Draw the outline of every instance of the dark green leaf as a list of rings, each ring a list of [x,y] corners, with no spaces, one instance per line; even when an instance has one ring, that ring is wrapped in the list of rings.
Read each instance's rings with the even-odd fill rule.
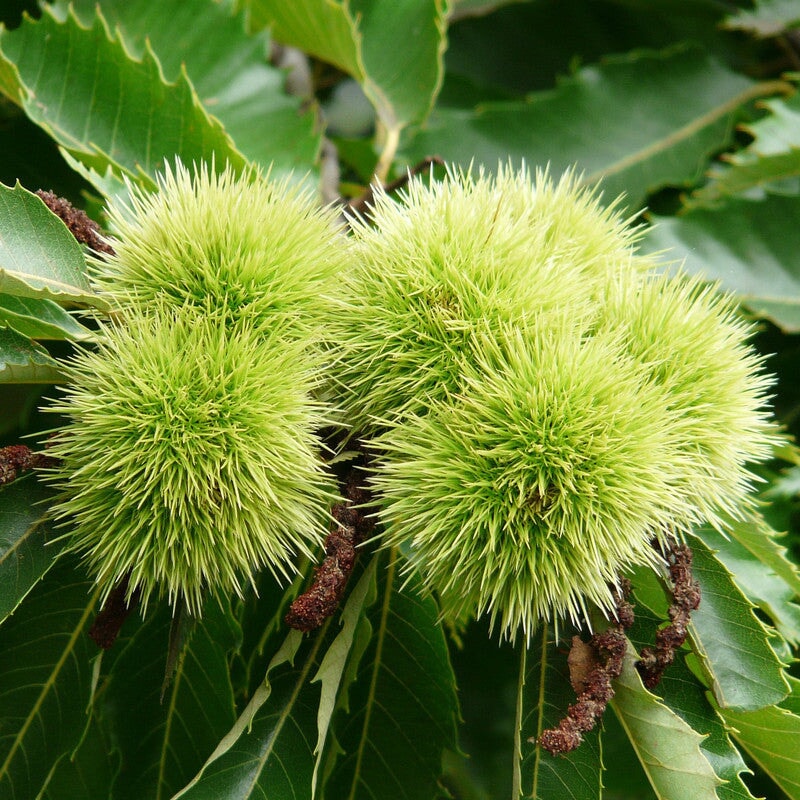
[[[45,387],[39,384],[13,384],[5,383],[2,388],[2,403],[4,412],[0,419],[0,437],[6,445],[18,441],[20,436],[28,432],[33,420],[37,415],[35,408],[41,400]]]
[[[758,315],[769,318],[787,332],[800,332],[800,263],[796,256],[800,246],[800,197],[768,195],[762,200],[728,199],[713,209],[695,208],[678,217],[654,217],[654,227],[647,232],[646,245],[653,250],[669,250],[669,255],[683,261],[686,270],[721,282],[722,287],[738,294],[743,302]]]
[[[603,762],[606,767],[604,774],[604,789],[603,800],[660,800],[653,789],[625,730],[610,707],[602,718],[602,735]]]
[[[722,707],[744,710],[753,710],[780,702],[789,692],[781,664],[769,642],[771,635],[753,613],[753,607],[738,588],[729,572],[703,541],[692,536],[693,572],[700,586],[702,596],[700,608],[693,613],[690,631],[695,651],[700,657],[712,683],[713,693]]]
[[[575,702],[575,692],[571,686],[567,661],[567,651],[573,631],[568,625],[566,630],[561,630],[561,644],[556,643],[553,625],[543,623],[526,652],[521,652],[518,721],[518,747],[521,758],[515,765],[516,790],[523,798],[564,798],[568,800],[598,800],[602,797],[603,775],[599,727],[588,733],[578,749],[564,756],[553,756],[528,739],[538,737],[544,730],[555,726],[566,714],[569,705]]]
[[[228,5],[210,0],[168,0],[158,3],[147,0],[103,0],[98,4],[111,29],[119,30],[128,51],[138,59],[146,57],[146,39],[160,63],[167,82],[180,81],[184,69],[206,110],[220,120],[242,154],[265,167],[275,164],[278,170],[301,169],[306,172],[315,159],[320,145],[320,135],[314,131],[316,122],[313,113],[301,114],[301,99],[287,96],[283,90],[285,75],[265,62],[270,42],[264,34],[246,36],[243,15],[231,15]],[[86,26],[91,25],[97,3],[90,0],[70,3]],[[66,19],[66,3],[59,3],[59,17]]]
[[[302,591],[311,566],[307,562],[301,566],[293,582],[287,587],[280,585],[272,575],[264,571],[258,576],[255,591],[249,594],[238,610],[236,615],[243,629],[243,642],[238,654],[241,659],[242,681],[238,690],[239,698],[250,698],[262,682],[271,656],[285,636],[283,620],[290,604]]]
[[[376,599],[375,572],[379,560],[374,557],[351,593],[341,615],[341,629],[327,649],[312,683],[319,682],[321,686],[320,704],[317,719],[318,735],[315,749],[316,759],[312,781],[312,794],[316,794],[319,783],[320,770],[328,741],[328,734],[334,713],[339,709],[348,710],[348,690],[355,677],[370,635],[370,626],[364,615],[364,609],[372,606]]]
[[[498,640],[497,634],[491,634],[486,617],[471,623],[458,637],[458,645],[449,649],[456,677],[462,722],[459,732],[459,748],[463,755],[450,757],[446,762],[445,783],[459,799],[464,796],[465,800],[487,800],[494,797],[511,798],[513,765],[516,759],[514,748],[518,735],[517,715],[520,653],[510,643]],[[473,789],[472,795],[464,789],[465,785]]]
[[[40,128],[28,119],[20,108],[3,99],[0,103],[0,182],[13,186],[17,180],[24,186],[49,190],[58,196],[64,197],[81,206],[82,192],[89,188],[65,163],[55,142]]]
[[[252,23],[256,28],[270,26],[276,39],[299,48],[340,68],[358,80],[387,128],[397,130],[412,121],[422,120],[430,109],[441,84],[445,23],[445,4],[434,0],[300,0],[288,3],[277,0],[245,0],[242,4],[249,9]]]
[[[93,717],[76,750],[65,755],[58,764],[49,779],[41,800],[76,800],[82,798],[94,800],[108,797],[109,793],[118,764],[118,756],[103,736],[96,718]]]
[[[717,800],[716,788],[721,782],[701,748],[703,737],[677,714],[644,688],[634,665],[636,657],[629,647],[621,676],[614,682],[615,696],[611,702],[613,709],[626,731],[644,769],[660,800]]]
[[[11,798],[34,798],[45,784],[51,771],[59,761],[77,745],[87,721],[86,710],[91,697],[92,679],[91,657],[98,651],[86,634],[92,621],[99,593],[76,570],[72,560],[62,559],[49,573],[46,580],[38,584],[14,614],[0,629],[0,721],[0,796]]]
[[[455,687],[444,635],[438,623],[438,606],[413,574],[405,578],[400,573],[401,564],[393,559],[389,566],[378,568],[378,601],[369,611],[372,634],[349,697],[350,713],[335,720],[336,738],[344,752],[337,761],[325,789],[327,797],[349,799],[384,797],[413,800],[434,796],[442,768],[442,753],[445,748],[454,748],[457,707]]]
[[[365,605],[374,601],[375,564],[373,560],[353,587],[341,615],[343,625],[341,629],[329,619],[320,630],[305,638],[296,630],[291,631],[268,665],[265,678],[232,728],[219,744],[199,773],[178,796],[210,799],[268,797],[272,800],[312,796],[317,778],[317,770],[326,748],[330,718],[335,708],[346,700],[347,685],[352,681],[353,661],[358,661],[363,653],[363,645],[354,642],[354,633],[362,626]],[[322,683],[321,690],[312,684],[318,679]]]
[[[24,108],[29,117],[52,135],[65,149],[101,176],[109,168],[137,179],[142,175],[151,176],[176,154],[186,162],[216,159],[218,165],[230,161],[237,168],[245,162],[219,123],[209,117],[184,74],[173,85],[164,82],[159,63],[149,50],[141,61],[131,58],[120,41],[111,36],[102,17],[97,14],[90,29],[82,26],[71,13],[63,23],[58,21],[46,5],[40,21],[26,20],[18,30],[0,32],[0,91]]]
[[[165,669],[170,625],[170,609],[164,606],[149,616],[117,658],[109,684],[103,695],[103,711],[112,728],[122,759],[122,769],[114,785],[114,798],[143,800],[168,798],[194,775],[235,720],[233,694],[228,671],[227,655],[237,642],[238,627],[228,611],[217,600],[209,602],[177,664],[171,685],[162,702],[161,692]]]
[[[595,63],[608,56],[647,48],[657,50],[687,41],[698,43],[709,53],[727,62],[732,38],[720,32],[716,26],[726,9],[715,0],[634,0],[539,0],[535,2],[515,2],[477,19],[460,19],[462,3],[458,2],[453,10],[459,21],[449,27],[446,59],[447,83],[454,77],[469,80],[490,90],[484,90],[483,103],[499,90],[507,99],[534,91],[552,88],[558,77],[573,73],[577,66]],[[602,137],[604,129],[598,128],[597,135]]]
[[[102,301],[93,293],[85,273],[85,263],[82,249],[62,221],[47,208],[41,199],[18,184],[13,189],[0,184],[0,292],[21,297],[35,298],[40,297],[103,305]]]
[[[265,680],[253,696],[250,703],[231,730],[221,741],[198,775],[176,797],[194,800],[245,800],[249,798],[292,799],[310,796],[314,762],[313,739],[320,690],[309,687],[309,680],[319,658],[328,624],[304,643],[300,631],[290,631],[283,645],[270,662]]]
[[[47,508],[45,503],[52,495],[52,491],[48,489],[32,475],[27,475],[0,489],[0,622],[4,621],[17,607],[40,579],[52,567],[61,545],[51,542],[54,537],[51,525],[46,519]]]
[[[58,382],[62,377],[57,364],[43,348],[26,337],[7,327],[0,326],[0,383],[51,383]]]
[[[647,195],[666,185],[689,186],[701,176],[710,154],[725,146],[730,138],[732,122],[740,106],[775,87],[757,84],[719,64],[697,49],[675,49],[662,53],[639,51],[580,70],[574,77],[563,79],[555,90],[535,93],[522,102],[490,103],[469,111],[454,109],[438,110],[403,150],[410,163],[432,154],[466,166],[474,160],[492,170],[500,161],[525,159],[531,166],[549,165],[556,174],[576,163],[589,183],[602,182],[603,192],[609,200],[624,192],[631,207],[639,207]]]

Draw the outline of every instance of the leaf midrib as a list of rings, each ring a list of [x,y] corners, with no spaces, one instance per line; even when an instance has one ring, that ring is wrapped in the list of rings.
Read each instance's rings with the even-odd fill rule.
[[[584,183],[593,184],[612,175],[616,175],[637,164],[646,161],[688,139],[726,115],[733,112],[742,105],[760,97],[788,91],[789,86],[785,81],[776,80],[756,84],[742,91],[727,101],[659,139],[600,170],[584,178]]]
[[[47,696],[67,659],[72,652],[89,616],[93,611],[100,593],[99,587],[91,597],[78,623],[75,627],[66,647],[47,680],[43,685],[39,695],[14,741],[7,757],[0,769],[0,781],[4,778],[18,749],[22,744],[26,734],[40,710]]]
[[[397,563],[396,552],[394,552],[387,569],[386,586],[382,608],[372,672],[365,708],[364,722],[357,752],[352,784],[347,800],[354,800],[361,770],[365,747],[368,738],[367,734],[371,719],[371,714],[375,699],[378,678],[382,657],[382,651],[388,626],[387,622],[391,601],[393,581]]]

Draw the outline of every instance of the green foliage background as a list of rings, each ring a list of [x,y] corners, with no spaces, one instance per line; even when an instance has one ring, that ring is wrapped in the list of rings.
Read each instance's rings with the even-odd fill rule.
[[[125,191],[123,178],[146,187],[169,158],[258,164],[354,197],[374,176],[390,181],[427,156],[491,167],[509,159],[560,171],[574,164],[611,199],[624,191],[631,215],[648,206],[646,248],[671,254],[739,295],[746,311],[763,320],[757,342],[777,376],[775,411],[790,433],[800,430],[800,195],[800,6],[796,2],[696,0],[532,0],[528,2],[417,0],[161,0],[61,0],[51,5],[5,2],[0,46],[0,445],[46,429],[36,407],[59,379],[58,358],[89,333],[66,309],[104,306],[87,283],[82,248],[31,191],[51,188],[102,221],[103,200]],[[29,474],[0,489],[0,796],[12,798],[311,798],[527,798],[689,800],[800,799],[800,674],[794,661],[800,641],[800,467],[789,451],[763,473],[763,521],[731,525],[728,538],[700,529],[693,544],[704,599],[687,645],[654,694],[644,690],[629,660],[603,724],[569,757],[552,758],[528,741],[561,717],[572,699],[563,645],[545,625],[529,649],[498,644],[476,623],[457,642],[437,625],[437,606],[386,553],[363,552],[341,611],[312,636],[288,631],[280,620],[304,579],[283,590],[265,574],[257,595],[209,606],[179,659],[171,688],[161,697],[171,623],[166,607],[128,620],[115,647],[101,656],[85,634],[98,610],[96,592],[73,560],[60,557],[46,513],[48,490]],[[630,638],[636,648],[652,641],[668,604],[655,575],[634,575],[637,621]],[[275,40],[307,54],[311,80],[306,93],[289,94],[286,72],[268,60]],[[362,88],[366,103],[338,90],[350,80]],[[360,132],[351,123],[367,110]]]

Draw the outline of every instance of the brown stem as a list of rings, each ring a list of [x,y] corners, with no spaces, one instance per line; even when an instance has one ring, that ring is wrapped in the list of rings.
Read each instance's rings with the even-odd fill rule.
[[[665,670],[674,660],[676,650],[682,646],[687,636],[691,613],[699,607],[701,598],[700,587],[692,575],[692,551],[687,545],[676,544],[663,554],[668,558],[670,580],[672,584],[673,601],[669,609],[669,615],[671,622],[656,633],[656,646],[643,648],[636,666],[646,688],[651,689],[658,685]]]
[[[384,189],[387,194],[391,194],[406,185],[411,177],[430,169],[433,164],[443,165],[443,160],[437,156],[431,156],[426,158],[395,180],[385,185]],[[347,214],[353,213],[369,218],[371,205],[374,199],[375,186],[371,184],[362,195],[349,201],[346,205]]]
[[[553,728],[545,730],[535,741],[553,755],[562,755],[573,751],[581,744],[584,734],[592,730],[605,711],[607,704],[614,695],[612,681],[620,676],[627,644],[625,630],[633,623],[633,609],[627,598],[630,591],[630,582],[625,580],[621,582],[621,590],[615,594],[617,623],[601,633],[593,635],[588,644],[574,636],[570,655],[572,683],[578,695],[576,703],[570,706],[565,717]],[[580,676],[576,676],[572,656],[577,653],[582,653],[576,660],[583,662]]]
[[[315,571],[314,579],[310,587],[294,601],[284,619],[288,626],[306,632],[319,628],[335,611],[343,595],[355,563],[357,545],[368,538],[374,526],[373,520],[367,517],[362,507],[370,501],[369,493],[361,484],[360,464],[353,464],[342,480],[342,493],[345,500],[333,507],[332,512],[336,525],[326,538],[324,546],[326,557]]]
[[[114,643],[125,621],[138,602],[138,591],[134,592],[129,602],[125,600],[128,589],[128,577],[125,577],[111,592],[94,621],[89,631],[90,638],[103,650],[108,650]]]

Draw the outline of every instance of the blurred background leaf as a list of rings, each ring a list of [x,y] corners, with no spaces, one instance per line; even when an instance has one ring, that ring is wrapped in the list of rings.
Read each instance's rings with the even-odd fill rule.
[[[599,65],[585,67],[572,76],[561,79],[555,89],[532,93],[520,101],[488,102],[469,109],[441,109],[403,145],[403,153],[411,163],[433,154],[466,166],[474,161],[491,169],[505,160],[550,166],[557,175],[575,163],[588,184],[600,183],[608,201],[623,193],[632,211],[641,208],[647,196],[666,186],[691,186],[701,177],[710,155],[730,145],[734,122],[742,105],[777,88],[772,84],[758,84],[728,69],[697,48],[678,47],[660,53],[640,51],[607,59]]]

